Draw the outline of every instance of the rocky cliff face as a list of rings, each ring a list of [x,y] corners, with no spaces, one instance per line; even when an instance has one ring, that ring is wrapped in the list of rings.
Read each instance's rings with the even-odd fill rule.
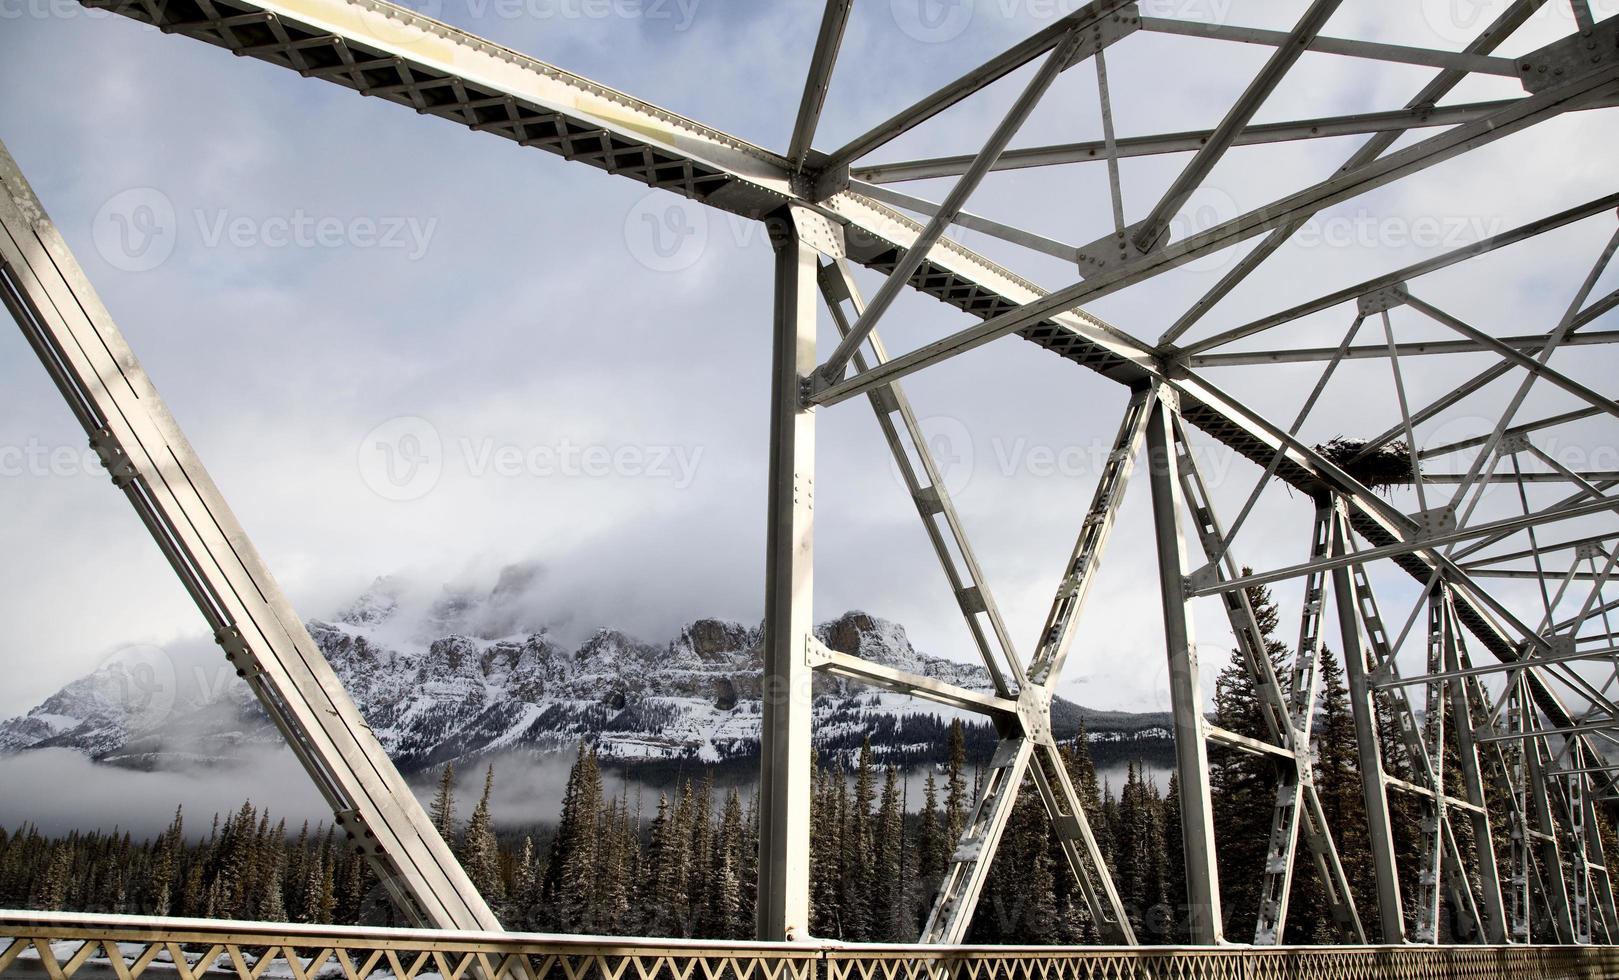
[[[689,759],[717,762],[754,756],[759,739],[761,638],[758,627],[709,618],[692,622],[665,644],[648,643],[614,630],[600,629],[578,645],[560,643],[544,627],[515,629],[507,617],[487,615],[498,594],[443,596],[425,615],[412,618],[392,584],[383,579],[337,618],[309,623],[309,630],[380,741],[403,771],[417,771],[449,761],[508,751],[570,751],[581,738],[593,739],[602,753],[629,763]],[[280,738],[240,680],[219,677],[222,658],[201,667],[178,667],[153,654],[110,663],[62,689],[23,717],[0,723],[0,753],[50,746],[74,748],[107,763],[146,769],[228,762],[248,746],[275,744]],[[936,749],[953,712],[926,702],[821,676],[815,686],[816,740],[831,749],[871,732],[880,757],[915,758]],[[988,689],[984,669],[919,653],[899,625],[858,611],[818,626],[817,633],[832,648],[967,688]],[[1073,730],[1077,708],[1063,701],[1058,727]]]

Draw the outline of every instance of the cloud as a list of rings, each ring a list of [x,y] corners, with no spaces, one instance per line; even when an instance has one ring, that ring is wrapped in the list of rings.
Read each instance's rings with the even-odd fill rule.
[[[187,829],[192,834],[205,834],[214,814],[231,814],[247,799],[296,828],[305,819],[313,825],[332,817],[309,779],[288,749],[249,753],[240,766],[230,769],[201,769],[183,772],[146,772],[96,764],[77,752],[63,749],[44,749],[0,757],[0,784],[8,788],[0,797],[0,825],[9,829],[32,823],[48,834],[93,827],[123,829],[138,839],[156,835],[169,825],[177,805],[183,808]]]
[[[648,196],[644,187],[115,17],[21,17],[0,36],[0,76],[40,95],[0,105],[0,136],[6,139],[282,585],[307,617],[331,616],[380,574],[398,573],[428,589],[491,586],[507,567],[527,570],[503,585],[512,601],[481,630],[502,630],[536,614],[565,631],[609,625],[656,637],[699,615],[754,621],[761,615],[769,348],[769,247],[753,225],[697,210],[706,239],[687,269],[660,273],[629,238]],[[907,380],[919,413],[951,420],[972,446],[973,478],[958,503],[1017,640],[1027,646],[1038,632],[1097,473],[1034,471],[1008,447],[1085,448],[1112,441],[1123,389],[1016,340],[1004,340]],[[1,664],[13,666],[0,714],[20,713],[121,645],[196,636],[198,615],[104,475],[92,469],[0,479],[0,551],[29,558],[0,567]],[[784,144],[818,19],[814,5],[703,4],[681,31],[648,18],[510,17],[445,2],[446,19],[772,146]],[[973,657],[970,640],[868,412],[858,401],[819,413],[817,617],[861,606],[901,621],[928,653]],[[1400,217],[1478,217],[1515,222],[1607,189],[1613,134],[1586,112],[1324,216],[1353,222],[1363,204]],[[904,33],[889,3],[857,4],[822,126],[824,146],[846,139],[1046,23],[1037,4],[979,2],[971,29],[942,44]],[[1089,610],[1066,695],[1096,706],[1158,705],[1162,652],[1146,495],[1139,473]],[[1121,134],[1212,126],[1266,56],[1259,47],[1140,35],[1108,59]],[[1603,237],[1584,227],[1434,285],[1437,294],[1499,332],[1541,329]],[[1103,169],[1092,165],[992,177],[971,208],[1076,243],[1112,227]],[[1198,330],[1219,330],[1419,256],[1420,248],[1285,249],[1250,286],[1233,294]],[[1311,54],[1262,119],[1391,108],[1407,99],[1428,73]],[[0,446],[84,450],[84,439],[20,339],[0,330]],[[149,272],[127,272],[98,254],[93,221],[108,198],[136,187],[162,191],[180,221],[173,257]],[[430,494],[405,501],[383,498],[363,479],[361,439],[399,417],[428,419],[442,443],[442,473]],[[1212,181],[1235,210],[1332,173],[1357,141],[1235,150]],[[976,149],[1028,73],[1016,74],[884,150],[885,160]],[[1227,258],[1112,297],[1097,310],[1149,340],[1222,275]],[[1365,361],[1332,384],[1314,440],[1390,424],[1394,407],[1385,366]],[[1016,145],[1095,138],[1101,130],[1093,71],[1070,71]],[[1302,559],[1309,504],[1272,489],[1241,542],[1242,560],[1263,567]],[[698,458],[689,483],[619,468],[598,476],[533,465],[567,445],[607,451],[662,449]],[[1215,380],[1272,417],[1289,420],[1316,374],[1308,367],[1220,372]],[[934,339],[967,321],[930,299],[907,297],[882,325],[894,351]],[[1142,213],[1184,166],[1185,155],[1129,162],[1123,185],[1129,213]],[[432,231],[424,252],[355,245],[354,221],[405,219]],[[303,213],[347,228],[342,248],[271,244],[264,232]],[[1053,286],[1073,280],[1074,268],[968,233],[967,242]],[[1340,309],[1261,338],[1267,343],[1336,343],[1348,320]],[[1235,461],[1213,489],[1223,512],[1239,507],[1258,469]],[[1407,377],[1415,399],[1449,390],[1461,367],[1425,363]],[[1613,356],[1586,347],[1571,368],[1599,381],[1613,372]],[[1337,18],[1334,31],[1398,41],[1396,26]],[[220,220],[247,222],[242,245],[200,234]],[[1284,29],[1303,3],[1244,11]],[[475,465],[486,449],[517,454],[509,471]],[[1229,643],[1218,614],[1200,624],[1211,650]]]

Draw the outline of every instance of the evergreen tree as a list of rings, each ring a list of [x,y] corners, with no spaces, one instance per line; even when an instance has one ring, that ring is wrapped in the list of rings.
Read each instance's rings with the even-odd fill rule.
[[[493,784],[493,765],[487,767],[483,791],[462,839],[459,858],[473,884],[487,901],[498,907],[504,897],[504,889],[501,875],[499,850],[494,831],[490,806]]]
[[[1214,798],[1214,818],[1222,910],[1229,934],[1235,936],[1252,929],[1258,918],[1260,896],[1275,805],[1275,763],[1240,751],[1214,747],[1210,752],[1210,788]],[[1253,673],[1262,666],[1249,663],[1247,654],[1239,648],[1217,678],[1214,700],[1216,725],[1239,734],[1264,741],[1270,739]],[[1247,598],[1260,631],[1271,672],[1285,677],[1288,647],[1274,637],[1280,616],[1267,588],[1260,586],[1247,589]]]
[[[716,841],[713,934],[716,938],[739,939],[751,937],[751,925],[744,916],[743,875],[745,839],[742,808],[737,794],[733,789],[727,796]]]
[[[936,785],[931,768],[926,775],[924,786],[924,805],[918,821],[916,849],[917,857],[917,883],[921,896],[929,906],[941,882],[948,856],[947,846],[939,817]],[[912,921],[912,931],[924,923]]]
[[[842,839],[842,883],[839,903],[843,912],[840,938],[853,941],[869,941],[873,935],[873,853],[872,810],[875,794],[870,742],[868,737],[862,744],[857,765],[853,794],[844,796],[845,804],[839,808],[844,813]]]
[[[335,904],[333,871],[321,853],[316,853],[308,863],[304,891],[304,904],[300,921],[307,923],[328,923],[332,920]]]
[[[181,807],[177,807],[173,821],[160,839],[150,874],[152,894],[152,915],[167,916],[173,911],[173,892],[179,868],[180,853],[183,846],[183,819]]]
[[[688,813],[689,824],[688,897],[689,902],[688,919],[693,934],[707,934],[714,928],[714,839],[712,823],[713,797],[713,781],[711,772],[705,775],[692,799]]]
[[[72,868],[72,851],[67,841],[58,841],[51,850],[49,862],[36,888],[32,903],[34,908],[47,911],[60,911],[66,908],[70,884],[69,878]]]
[[[264,839],[263,876],[259,884],[259,894],[257,900],[258,919],[271,922],[286,922],[289,918],[285,900],[285,843],[286,839],[284,822],[280,822]]]
[[[964,774],[966,762],[965,733],[961,720],[952,720],[948,736],[948,760],[945,805],[945,823],[948,846],[953,848],[960,837],[968,815],[969,802],[967,798]]]
[[[1178,776],[1172,772],[1162,808],[1162,819],[1166,842],[1166,857],[1164,869],[1164,915],[1148,921],[1156,924],[1155,932],[1161,942],[1172,944],[1185,942],[1188,919],[1188,904],[1186,889],[1184,847],[1182,835],[1180,796]]]
[[[535,924],[533,916],[534,904],[538,897],[539,878],[534,844],[531,836],[525,836],[515,862],[510,904],[506,922],[511,928],[521,930],[533,928]]]
[[[898,942],[911,940],[907,902],[909,887],[906,873],[903,805],[899,795],[898,774],[891,764],[886,769],[885,781],[874,829],[874,886],[881,914],[873,917],[873,938],[881,941]]]
[[[1326,821],[1363,923],[1376,929],[1375,901],[1377,893],[1361,781],[1362,777],[1353,715],[1339,658],[1329,649],[1323,649],[1318,667],[1320,682],[1319,713],[1314,725],[1315,783]],[[1297,920],[1290,922],[1289,937],[1319,943],[1341,941],[1340,931],[1323,910],[1314,914],[1314,928],[1306,932]],[[1295,871],[1294,900],[1304,897],[1307,910],[1312,903],[1310,897],[1321,892],[1313,862],[1304,860]]]
[[[632,882],[638,869],[638,842],[629,821],[627,797],[622,796],[608,805],[601,830],[602,839],[597,876],[599,890],[596,899],[597,931],[615,935],[624,932],[630,924]]]
[[[441,837],[448,844],[455,840],[454,828],[455,818],[454,779],[455,772],[454,763],[450,761],[442,771],[437,792],[430,807],[430,819]]]
[[[686,905],[684,851],[674,810],[667,796],[660,795],[657,812],[651,828],[649,852],[646,863],[648,872],[644,885],[646,895],[643,901],[647,911],[649,931],[661,935],[673,935],[682,910]]]
[[[602,814],[602,787],[598,762],[594,751],[581,742],[576,760],[569,773],[557,834],[553,841],[542,885],[541,914],[546,928],[581,933],[593,910],[594,874],[598,864],[599,832]]]
[[[834,779],[841,783],[841,769],[835,774],[817,763],[812,768],[811,845],[811,930],[814,935],[837,936],[841,932],[842,826],[838,805],[839,799]]]

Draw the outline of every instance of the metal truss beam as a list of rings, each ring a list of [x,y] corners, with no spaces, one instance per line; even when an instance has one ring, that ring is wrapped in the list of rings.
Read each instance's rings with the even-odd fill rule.
[[[1337,348],[1303,348],[1294,350],[1273,350],[1194,355],[1187,358],[1188,365],[1195,368],[1220,367],[1323,361],[1339,356]],[[1470,340],[1402,342],[1396,345],[1396,354],[1400,357],[1494,351],[1494,346]],[[1561,346],[1601,345],[1619,343],[1619,331],[1598,331],[1570,336]],[[1520,351],[1535,352],[1545,344],[1545,335],[1527,335],[1499,338],[1499,343]],[[1345,360],[1389,357],[1387,345],[1366,345],[1347,348],[1340,356]],[[1619,304],[1619,291],[1605,299],[1603,308],[1581,319],[1588,322]],[[1443,454],[1442,450],[1423,449],[1419,452],[1423,457]],[[1578,417],[1587,417],[1590,413],[1582,411]]]
[[[832,172],[847,169],[852,163],[1049,52],[1074,33],[1094,30],[1110,21],[1121,34],[1135,28],[1139,21],[1133,0],[1093,0],[1044,29],[906,108],[830,154],[825,167]]]
[[[1283,568],[1244,576],[1191,589],[1190,595],[1196,597],[1269,584],[1304,575],[1314,571],[1362,561],[1396,556],[1419,550],[1425,550],[1508,531],[1512,531],[1619,509],[1619,499],[1602,498],[1582,504],[1571,504],[1548,513],[1540,512],[1524,517],[1508,518],[1416,540],[1370,549],[1352,558],[1334,556]]]
[[[1505,108],[1513,99],[1445,106],[1429,106],[1269,123],[1251,123],[1232,140],[1232,147],[1251,146],[1377,133],[1402,133],[1416,129],[1445,127],[1473,120]],[[1106,161],[1108,146],[1106,139],[1006,150],[992,168],[992,172]],[[971,155],[953,156],[854,166],[849,177],[873,186],[959,175],[972,161]],[[1114,142],[1116,158],[1124,159],[1195,151],[1205,144],[1215,131],[1210,129],[1137,136],[1120,136]],[[1580,108],[1601,108],[1612,104],[1612,100],[1594,99]]]
[[[113,480],[141,519],[200,611],[226,656],[288,742],[356,850],[365,855],[402,911],[417,924],[472,930],[499,930],[499,923],[392,764],[249,539],[9,153],[0,144],[0,297],[82,426]]]
[[[1522,242],[1582,220],[1611,211],[1619,204],[1619,193],[1607,195],[1436,256],[1338,290],[1271,315],[1221,332],[1185,346],[1188,364],[1239,363],[1220,359],[1206,352],[1379,291],[1453,266],[1464,261]],[[1578,325],[1584,325],[1612,308],[1611,301],[1608,306],[1584,315]],[[1544,346],[1545,337],[1536,337],[1531,353]],[[1380,347],[1381,356],[1386,356],[1387,347]],[[1230,358],[1256,355],[1232,354]]]
[[[852,6],[853,0],[827,0],[798,113],[790,140],[787,158],[795,173],[804,170],[828,91],[837,57]]]
[[[233,13],[228,31],[221,19],[185,20],[176,7],[152,3],[133,5],[107,0],[108,9],[248,55],[413,107],[426,102],[404,89],[365,84],[360,65],[367,57],[387,72],[406,67],[412,83],[455,96],[426,110],[450,120],[574,158],[748,216],[768,215],[791,194],[788,161],[750,144],[380,0],[315,0],[296,11],[238,0],[210,0],[215,11]],[[1025,280],[946,239],[935,246],[917,280],[920,289],[981,316],[993,317],[1050,296]],[[1053,314],[1019,333],[1026,339],[1114,379],[1134,385],[1159,373],[1153,349],[1081,310]],[[1177,378],[1186,419],[1246,455],[1268,461],[1279,447],[1276,430],[1200,378]],[[891,268],[892,255],[915,242],[919,224],[875,202],[842,192],[819,205],[851,230],[850,259],[881,269]],[[1381,504],[1336,468],[1294,441],[1276,475],[1306,492],[1348,492],[1363,532],[1402,538],[1399,516],[1378,513]],[[1540,0],[1519,0],[1469,47],[1470,52],[1489,50],[1540,6]],[[1482,632],[1497,656],[1510,656],[1515,648],[1488,619],[1468,612],[1468,628]],[[1430,102],[1456,81],[1447,71],[1412,103]],[[1059,23],[1032,42],[1034,58],[1067,26]],[[530,115],[524,98],[533,90],[553,97]],[[470,72],[490,53],[504,60],[500,70]],[[965,78],[945,102],[952,104],[969,93]],[[435,65],[417,59],[418,51],[441,54]],[[379,16],[355,16],[354,5]]]
[[[1619,80],[1619,65],[1583,74],[1558,87],[1518,100],[1506,109],[1430,137],[1358,169],[1348,171],[1214,227],[1138,257],[1107,268],[1086,279],[889,360],[887,364],[824,389],[812,397],[816,404],[831,405],[864,392],[869,388],[952,358],[1003,336],[1024,330],[1056,313],[1071,311],[1081,304],[1098,300],[1123,288],[1278,227],[1508,136],[1569,110],[1576,101]]]
[[[1454,908],[1464,914],[1463,924],[1492,943],[1505,941],[1508,925],[1497,873],[1481,772],[1478,767],[1469,692],[1451,679],[1426,685],[1425,726],[1419,726],[1402,686],[1383,693],[1391,708],[1406,762],[1417,781],[1409,786],[1380,772],[1363,785],[1374,837],[1374,856],[1379,876],[1380,900],[1395,900],[1395,909],[1383,909],[1385,942],[1397,918],[1403,936],[1405,906],[1399,903],[1398,869],[1391,841],[1384,838],[1384,828],[1390,829],[1386,793],[1389,788],[1410,789],[1424,802],[1422,867],[1417,876],[1418,892],[1412,899],[1416,923],[1415,942],[1438,943],[1441,881],[1448,883]],[[1353,649],[1354,664],[1350,668],[1352,700],[1362,752],[1375,751],[1381,769],[1381,746],[1377,736],[1379,714],[1369,681],[1372,676],[1394,673],[1395,654],[1362,565],[1335,570],[1339,593],[1339,615],[1346,648]],[[1448,664],[1465,665],[1449,588],[1442,586],[1429,595],[1430,617],[1428,644],[1429,673],[1437,673]],[[1461,851],[1448,811],[1456,804],[1474,820],[1473,853],[1480,889],[1476,895],[1466,856]],[[1447,728],[1451,730],[1465,783],[1465,801],[1450,797],[1444,785]],[[1334,534],[1334,554],[1354,554],[1341,511]]]
[[[1187,894],[1189,936],[1194,943],[1214,945],[1224,941],[1206,747],[1206,734],[1192,612],[1185,584],[1189,570],[1179,517],[1185,507],[1174,444],[1176,409],[1171,399],[1157,398],[1149,411],[1147,428],[1148,452],[1171,702],[1174,724]]]
[[[804,940],[809,934],[810,759],[813,670],[809,656],[813,633],[813,534],[815,462],[815,416],[800,400],[801,381],[815,368],[817,291],[816,268],[831,231],[821,217],[794,206],[770,224],[775,255],[768,509],[766,539],[764,657],[759,825],[760,838],[757,933],[760,940]]]
[[[1619,652],[1619,647],[1585,652],[1559,655],[1551,654],[1536,655],[1515,663],[1502,663],[1445,670],[1438,672],[1411,676],[1393,677],[1388,680],[1374,680],[1372,687],[1376,690],[1383,690],[1399,687],[1425,685],[1438,681],[1463,677],[1476,677],[1509,672],[1515,672],[1540,666],[1604,659],[1609,659]]]
[[[202,0],[201,5],[89,0],[140,20],[468,126],[547,150],[740,215],[786,223],[795,256],[790,301],[782,300],[785,246],[777,233],[777,390],[773,403],[773,447],[811,442],[814,412],[785,390],[785,320],[794,320],[793,374],[803,377],[805,258],[848,236],[846,257],[983,318],[978,326],[892,359],[879,352],[876,362],[813,397],[822,406],[865,392],[876,403],[897,393],[898,377],[1010,332],[1134,388],[1160,385],[1175,407],[1153,406],[1167,447],[1175,413],[1312,496],[1338,495],[1342,538],[1354,531],[1378,548],[1419,581],[1452,580],[1454,617],[1503,661],[1552,650],[1550,643],[1468,579],[1435,540],[1328,461],[1187,370],[1175,351],[1149,345],[1079,309],[1079,305],[1269,230],[1272,234],[1163,338],[1168,343],[1318,210],[1566,112],[1612,102],[1613,64],[1571,73],[1564,83],[1462,118],[1463,106],[1451,128],[1386,156],[1401,129],[1381,129],[1334,177],[1208,231],[1161,247],[1152,220],[1131,230],[1144,255],[1096,271],[1084,281],[1049,294],[928,227],[975,217],[938,206],[925,226],[868,197],[844,190],[846,164],[1082,34],[1058,72],[1140,27],[1133,4],[1101,0],[1069,15],[825,158],[809,149],[814,124],[803,111],[785,157],[379,0]],[[786,459],[773,448],[770,561],[779,575],[767,584],[767,675],[807,682],[817,655],[806,624],[814,460]],[[803,875],[781,848],[800,838],[786,808],[802,787],[791,760],[808,742],[789,697],[767,723],[764,787],[775,800],[761,856],[785,862],[761,879],[761,932],[773,939],[794,934]],[[1037,730],[1050,691],[1023,684],[1003,628],[991,627],[1018,683],[1016,744],[1002,743],[1016,778],[978,803],[984,815],[974,837],[983,860],[956,870],[979,880],[1028,765],[1054,815],[1075,797],[1039,767],[1045,748]],[[1200,730],[1183,546],[1170,508],[1174,548],[1159,500],[1176,497],[1155,475],[1154,500],[1177,726]],[[1302,50],[1315,43],[1331,3],[1317,2],[1155,210],[1161,212],[1229,148],[1264,129],[1248,125],[1253,111]],[[1461,54],[1351,43],[1342,53],[1425,60],[1444,69],[1407,107],[1418,118],[1472,70],[1503,67],[1487,55],[1540,5],[1539,0],[1518,0]],[[1522,684],[1553,726],[1571,727],[1575,720],[1533,673]],[[828,42],[813,57],[802,109],[822,97],[837,44]],[[1215,887],[1214,900],[1193,913],[1198,935],[1219,935],[1217,887],[1209,876],[1193,887]],[[1071,864],[1101,866],[1088,832],[1067,836]],[[1212,833],[1188,833],[1189,867],[1212,866]],[[943,932],[960,936],[977,893],[970,883]],[[1103,922],[1116,901],[1104,870],[1101,887],[1084,889]],[[972,621],[977,572],[961,578],[958,599]],[[1313,579],[1354,577],[1338,566],[1312,567]],[[1183,773],[1183,792],[1205,811],[1207,798]],[[1565,211],[1523,237],[1577,219]],[[857,350],[865,338],[845,328],[842,346]],[[1120,140],[1109,139],[1103,157],[1117,161]],[[1453,261],[1505,244],[1497,238]],[[1608,509],[1602,499],[1571,506]],[[996,696],[1013,693],[1002,676]],[[807,310],[813,356],[813,303]],[[1190,739],[1203,752],[1204,732]]]
[[[965,936],[999,841],[999,833],[1015,804],[1017,788],[1030,769],[1099,932],[1111,941],[1135,944],[1136,938],[1082,807],[1050,736],[1050,706],[1072,636],[1107,544],[1136,456],[1140,450],[1159,391],[1151,384],[1134,392],[1127,406],[1117,436],[1102,473],[1028,668],[1020,676],[1018,727],[1002,737],[994,763],[952,858],[922,935],[922,942],[959,943]]]
[[[1231,269],[1161,336],[1160,344],[1174,343],[1304,226],[1310,215],[1300,215],[1275,228],[1248,254],[1239,259]],[[1520,27],[1544,4],[1546,0],[1513,0],[1506,10],[1484,28],[1464,50],[1466,54],[1485,55],[1491,53]],[[1432,107],[1470,76],[1465,72],[1447,69],[1439,73],[1405,105],[1409,109]],[[1400,133],[1386,132],[1377,135],[1360,146],[1338,170],[1340,174],[1357,170],[1376,162],[1396,143]]]
[[[1304,41],[1302,47],[1312,52],[1447,69],[1460,72],[1496,75],[1517,78],[1520,74],[1516,59],[1376,42],[1317,36]],[[1300,44],[1299,40],[1285,32],[1259,29],[1227,24],[1215,24],[1156,17],[1143,17],[1141,27],[1144,31],[1283,48]]]
[[[1323,577],[1317,571],[1306,585],[1305,615],[1293,671],[1291,694],[1285,693],[1274,671],[1266,642],[1246,590],[1222,592],[1222,603],[1254,687],[1270,742],[1252,739],[1208,725],[1208,737],[1251,751],[1271,754],[1286,760],[1276,768],[1275,807],[1254,940],[1255,945],[1276,945],[1282,941],[1291,894],[1297,845],[1302,826],[1330,913],[1351,942],[1365,942],[1365,935],[1314,784],[1313,747],[1308,733],[1316,710],[1314,674],[1319,649],[1317,624]],[[1184,433],[1177,418],[1174,432],[1175,470],[1206,561],[1205,569],[1219,579],[1237,578],[1239,571]],[[1325,525],[1319,520],[1311,539],[1311,556],[1323,557],[1328,545]]]
[[[1017,702],[939,681],[933,678],[890,667],[827,648],[818,640],[812,637],[807,642],[809,648],[808,659],[811,667],[838,676],[902,693],[914,695],[944,706],[986,715],[1003,723],[1015,721],[1018,711]]]
[[[1159,247],[1167,235],[1168,223],[1224,156],[1240,133],[1274,91],[1337,10],[1343,0],[1313,0],[1291,31],[1277,40],[1275,51],[1211,134],[1209,139],[1194,155],[1133,234],[1129,243],[1139,253],[1145,254]]]
[[[990,136],[964,175],[958,179],[913,244],[906,251],[815,376],[821,383],[832,383],[841,378],[851,357],[923,263],[989,170],[1036,107],[1077,50],[1083,36],[1077,27],[1072,32],[1061,38]]]

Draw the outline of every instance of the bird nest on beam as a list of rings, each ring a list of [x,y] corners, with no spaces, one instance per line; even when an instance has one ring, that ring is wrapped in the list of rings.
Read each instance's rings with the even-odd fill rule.
[[[1339,437],[1315,447],[1318,452],[1358,481],[1371,488],[1378,489],[1410,483],[1412,479],[1412,456],[1409,446],[1403,442],[1388,442],[1367,453],[1368,441],[1348,439]]]

